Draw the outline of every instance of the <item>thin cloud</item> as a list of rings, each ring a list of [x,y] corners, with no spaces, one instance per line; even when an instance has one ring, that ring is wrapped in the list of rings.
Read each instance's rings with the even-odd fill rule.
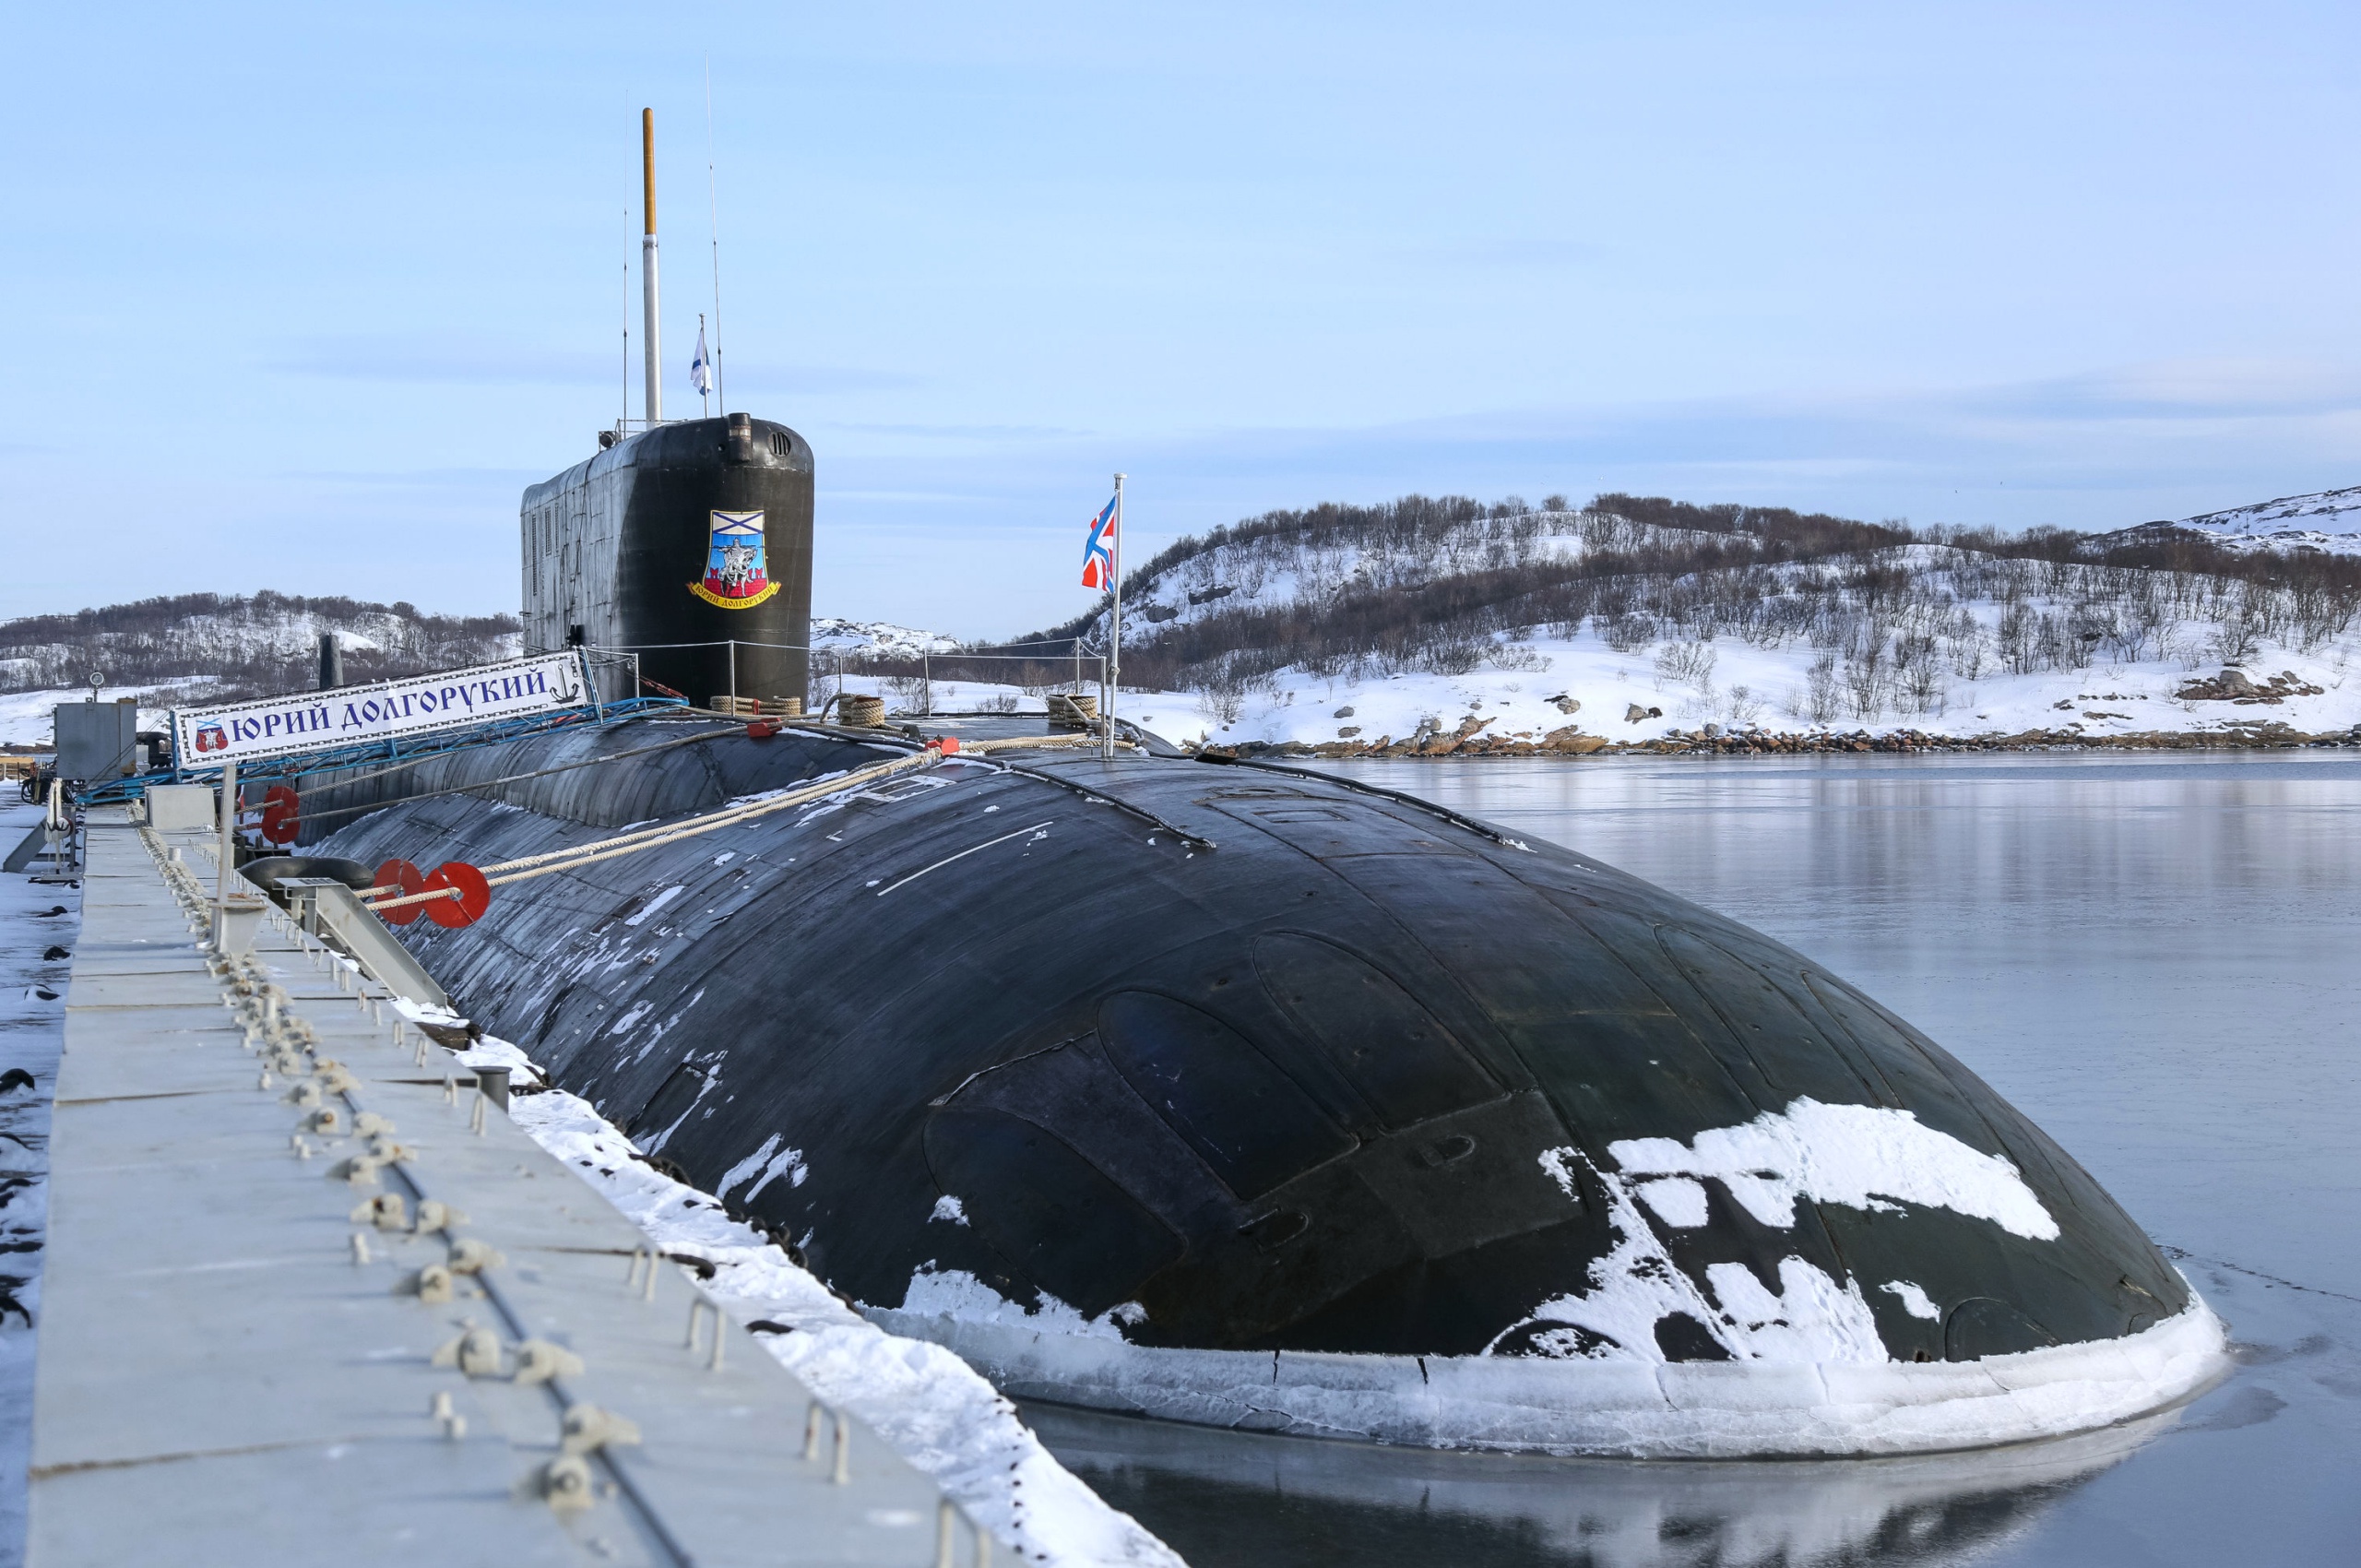
[[[512,341],[487,341],[439,334],[314,337],[292,343],[264,362],[265,368],[289,374],[385,383],[528,386],[611,387],[620,384],[625,369],[620,352],[599,353]],[[733,388],[752,396],[824,395],[908,389],[921,385],[920,378],[901,373],[854,367],[812,366],[746,374]],[[636,349],[629,371],[635,390],[641,369]]]

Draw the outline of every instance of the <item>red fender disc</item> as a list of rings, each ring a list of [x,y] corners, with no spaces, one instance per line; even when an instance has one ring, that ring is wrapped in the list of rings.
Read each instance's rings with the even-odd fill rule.
[[[490,888],[484,874],[473,865],[464,862],[445,862],[427,878],[421,891],[457,890],[459,897],[431,900],[421,906],[436,924],[449,929],[472,924],[482,916],[489,905]]]
[[[394,859],[382,863],[375,874],[374,891],[383,894],[387,889],[395,890],[395,895],[406,897],[424,890],[425,880],[419,868],[405,860]],[[381,910],[381,918],[393,924],[405,925],[411,923],[419,917],[423,906],[414,904]]]
[[[286,844],[296,838],[300,830],[299,803],[292,790],[284,786],[276,786],[268,792],[261,815],[260,832],[265,838],[273,844]]]

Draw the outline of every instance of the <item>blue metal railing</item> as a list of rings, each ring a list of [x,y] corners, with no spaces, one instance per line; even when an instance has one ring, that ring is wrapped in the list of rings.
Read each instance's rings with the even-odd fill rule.
[[[677,698],[634,698],[523,719],[502,720],[425,735],[405,744],[398,737],[239,765],[240,784],[287,782],[322,772],[348,769],[375,762],[411,761],[461,750],[504,742],[560,730],[610,724],[649,716],[652,712],[682,710],[689,705]],[[86,788],[78,797],[84,804],[113,804],[142,798],[150,786],[179,783],[219,783],[221,769],[218,765],[160,769]]]

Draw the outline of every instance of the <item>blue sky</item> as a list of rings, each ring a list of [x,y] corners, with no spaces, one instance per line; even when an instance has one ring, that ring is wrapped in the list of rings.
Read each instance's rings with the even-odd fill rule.
[[[2361,481],[2360,8],[2249,6],[1584,6],[41,7],[14,17],[4,123],[13,149],[0,445],[1,615],[196,588],[349,593],[461,612],[514,607],[518,492],[587,455],[623,398],[626,267],[636,256],[637,110],[658,112],[670,413],[689,410],[688,353],[711,294],[704,78],[711,62],[730,401],[803,431],[820,461],[818,611],[983,635],[1015,633],[1077,612],[1081,530],[1118,467],[1131,472],[1133,550],[1270,507],[1427,493],[1655,493],[1947,522],[2105,527]]]

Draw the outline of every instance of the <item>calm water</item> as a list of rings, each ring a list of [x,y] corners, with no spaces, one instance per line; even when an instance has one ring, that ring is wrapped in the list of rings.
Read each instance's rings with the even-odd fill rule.
[[[2328,753],[2296,759],[1834,758],[1357,765],[1349,777],[1409,791],[1593,854],[1751,924],[1822,961],[1937,1037],[2056,1136],[2165,1245],[2233,1328],[2240,1371],[2192,1407],[2139,1426],[2065,1443],[1904,1462],[1646,1465],[1442,1455],[1181,1429],[1041,1409],[1042,1434],[1077,1470],[1204,1568],[1286,1563],[1599,1564],[1601,1568],[1757,1564],[2351,1564],[2361,1562],[2361,757]]]

